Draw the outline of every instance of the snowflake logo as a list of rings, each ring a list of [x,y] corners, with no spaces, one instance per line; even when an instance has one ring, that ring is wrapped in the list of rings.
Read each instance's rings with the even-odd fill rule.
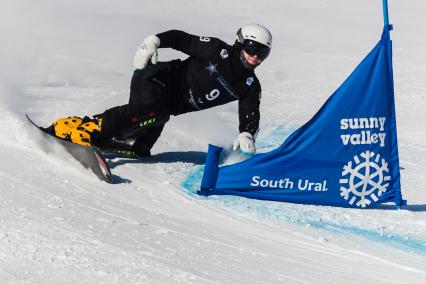
[[[349,161],[343,168],[342,177],[340,180],[341,187],[340,189],[341,193],[340,194],[345,200],[349,200],[349,204],[352,205],[356,202],[356,206],[364,208],[371,204],[371,201],[377,202],[379,197],[385,192],[387,191],[391,177],[386,173],[389,173],[388,164],[385,159],[381,159],[380,154],[376,154],[373,152],[367,151],[360,154],[363,159],[362,163],[357,154],[353,159],[355,163],[353,168],[353,161]]]

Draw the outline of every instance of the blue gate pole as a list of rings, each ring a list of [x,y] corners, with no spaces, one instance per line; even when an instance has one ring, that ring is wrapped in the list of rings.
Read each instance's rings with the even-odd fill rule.
[[[382,0],[383,5],[383,9],[384,23],[385,26],[388,26],[389,24],[388,7],[387,0]]]

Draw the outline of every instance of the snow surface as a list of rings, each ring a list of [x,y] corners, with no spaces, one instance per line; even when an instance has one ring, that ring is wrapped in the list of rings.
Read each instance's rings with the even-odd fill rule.
[[[425,283],[426,271],[426,147],[425,108],[426,40],[424,36],[426,1],[389,1],[390,19],[393,24],[395,86],[403,195],[410,205],[402,210],[366,210],[323,207],[259,201],[227,196],[204,198],[194,194],[209,143],[229,147],[237,133],[236,103],[201,112],[172,118],[155,147],[152,159],[131,160],[109,157],[116,184],[104,184],[57,148],[49,154],[42,150],[38,135],[26,123],[24,113],[31,113],[34,119],[47,125],[58,117],[101,113],[104,109],[127,102],[133,52],[145,36],[175,27],[197,35],[216,36],[232,44],[238,26],[257,21],[270,28],[274,36],[273,49],[269,59],[256,71],[262,84],[261,127],[258,146],[265,151],[281,143],[289,133],[307,121],[343,81],[379,39],[383,25],[381,1],[301,0],[240,1],[162,0],[155,1],[58,0],[2,0],[0,12],[0,110],[2,114],[0,152],[0,283]],[[160,61],[185,55],[169,50],[160,50]]]

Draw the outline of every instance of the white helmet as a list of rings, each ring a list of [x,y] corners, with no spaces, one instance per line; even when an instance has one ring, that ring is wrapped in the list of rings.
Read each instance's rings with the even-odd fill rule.
[[[272,36],[269,30],[265,27],[261,25],[257,24],[250,24],[240,28],[237,32],[237,40],[242,44],[244,44],[245,40],[252,40],[262,44],[270,48],[271,50],[272,46]]]
[[[250,24],[240,28],[237,32],[237,42],[242,45],[242,49],[251,55],[257,55],[258,59],[264,60],[269,54],[272,47],[272,36],[269,30],[263,26],[258,24]]]

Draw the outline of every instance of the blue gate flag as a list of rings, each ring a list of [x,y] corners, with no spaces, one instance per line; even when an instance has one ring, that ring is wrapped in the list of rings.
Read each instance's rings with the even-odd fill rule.
[[[393,81],[392,58],[392,44],[389,33],[393,26],[385,25],[380,41],[338,89],[331,96],[311,120],[290,135],[281,146],[271,152],[258,154],[245,161],[232,165],[218,167],[219,156],[222,148],[210,145],[199,195],[235,195],[258,199],[299,203],[361,208],[372,208],[384,203],[392,202],[399,206],[407,203],[401,196]]]

